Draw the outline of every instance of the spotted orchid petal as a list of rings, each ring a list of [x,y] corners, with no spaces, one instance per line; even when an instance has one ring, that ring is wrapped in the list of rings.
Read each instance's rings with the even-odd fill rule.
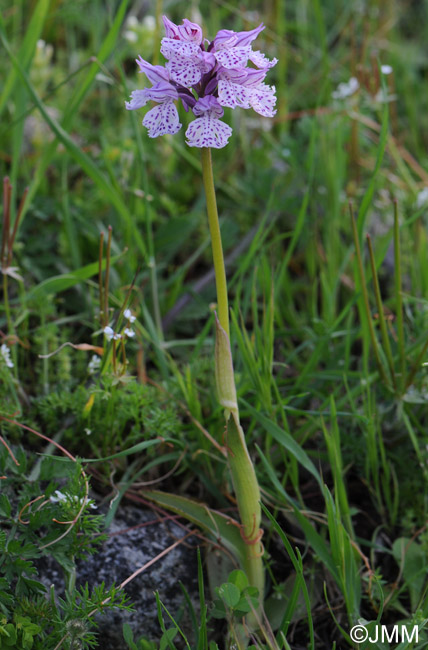
[[[256,112],[265,117],[273,117],[276,113],[274,107],[276,103],[275,87],[263,83],[252,89],[250,100],[250,105]]]
[[[169,60],[177,55],[184,58],[194,59],[198,60],[201,50],[199,46],[195,43],[189,42],[184,42],[165,37],[161,40],[161,48],[160,50],[164,57]]]
[[[231,127],[214,116],[213,111],[208,111],[203,114],[203,116],[198,118],[191,122],[185,133],[187,139],[186,142],[188,146],[202,148],[206,147],[211,148],[222,148],[226,146],[232,133]]]
[[[134,110],[145,106],[147,102],[151,100],[160,103],[178,99],[178,94],[176,89],[170,83],[160,82],[162,83],[154,84],[151,88],[147,88],[140,90],[136,90],[131,93],[131,101],[126,103],[126,108],[129,110]]]
[[[233,47],[219,50],[219,51],[214,53],[215,58],[220,65],[227,69],[233,69],[243,67],[245,67],[249,58],[251,51],[251,46],[247,46],[243,47]]]
[[[211,95],[202,98],[196,103],[193,109],[194,114],[198,117],[189,126],[185,134],[187,138],[186,143],[190,146],[201,148],[205,147],[218,148],[222,148],[227,145],[229,138],[232,133],[231,127],[219,119],[223,114],[223,109],[216,98]]]
[[[150,99],[147,95],[146,88],[141,90],[136,90],[131,93],[131,99],[129,102],[125,102],[126,108],[128,110],[135,110],[145,106]]]
[[[192,61],[177,56],[174,60],[170,61],[166,64],[172,80],[186,88],[190,88],[195,85],[201,80],[202,74],[200,67]]]
[[[222,106],[229,107],[233,109],[238,106],[246,109],[250,108],[250,104],[251,90],[242,85],[226,79],[218,81],[218,98],[219,102]]]
[[[275,66],[278,61],[276,58],[269,60],[262,52],[258,51],[251,51],[249,58],[252,63],[258,68],[267,70]]]
[[[168,38],[163,38],[161,46],[161,52],[168,60],[166,67],[171,79],[178,84],[188,88],[198,83],[201,79],[206,63],[203,57],[200,47],[194,43],[180,41]]]
[[[148,137],[153,138],[167,134],[174,134],[178,132],[182,126],[180,122],[177,110],[172,100],[169,100],[151,109],[145,116],[142,123],[148,130]]]
[[[220,105],[234,108],[238,106],[245,109],[251,108],[250,101],[252,91],[252,87],[260,85],[266,76],[266,72],[262,70],[248,69],[227,70],[226,68],[220,68],[217,74],[219,79],[218,86],[218,98]]]

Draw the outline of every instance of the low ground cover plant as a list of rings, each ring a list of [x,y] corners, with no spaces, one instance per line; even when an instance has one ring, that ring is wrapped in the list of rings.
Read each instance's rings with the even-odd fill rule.
[[[183,608],[171,612],[163,601],[162,584],[155,584],[158,634],[123,627],[123,648],[273,648],[423,648],[427,641],[427,334],[428,250],[427,65],[424,43],[428,4],[315,2],[235,5],[198,3],[62,2],[38,0],[29,7],[20,0],[1,12],[0,173],[4,180],[0,261],[2,281],[0,322],[0,648],[102,648],[97,615],[143,606],[128,601],[125,584],[92,583],[76,589],[76,562],[97,553],[108,535],[108,526],[127,501],[136,498],[179,519],[198,540],[196,597],[182,584]],[[56,562],[63,574],[63,592],[46,588],[43,558]]]

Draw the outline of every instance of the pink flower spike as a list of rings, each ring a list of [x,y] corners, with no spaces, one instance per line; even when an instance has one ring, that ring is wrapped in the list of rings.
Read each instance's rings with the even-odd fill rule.
[[[178,132],[182,126],[180,122],[177,110],[172,99],[157,106],[149,111],[145,116],[142,123],[148,130],[148,137],[153,138],[167,134],[174,134]]]

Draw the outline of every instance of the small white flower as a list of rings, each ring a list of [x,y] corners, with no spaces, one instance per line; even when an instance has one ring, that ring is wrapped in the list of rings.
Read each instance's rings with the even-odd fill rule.
[[[124,317],[131,323],[133,323],[136,319],[136,317],[132,315],[132,313],[130,309],[126,309],[124,312]]]
[[[124,330],[124,334],[128,337],[131,338],[135,336],[135,332],[129,328],[125,328]]]
[[[2,344],[0,349],[1,353],[2,356],[5,363],[8,368],[12,368],[14,367],[14,363],[12,361],[10,357],[10,350],[6,343]]]
[[[374,101],[378,103],[388,103],[396,100],[398,95],[385,93],[383,88],[380,88],[378,92],[376,94],[374,98]]]
[[[56,490],[55,493],[56,496],[52,495],[50,498],[51,503],[65,502],[67,499],[66,495],[61,492],[58,490]]]
[[[428,186],[422,189],[418,194],[416,200],[416,207],[419,208],[423,207],[424,205],[428,203]]]
[[[149,31],[154,31],[156,26],[156,21],[155,17],[151,15],[147,15],[143,21],[143,27]]]
[[[138,20],[136,16],[132,15],[128,17],[126,21],[126,25],[129,27],[138,27]]]
[[[104,333],[108,341],[109,341],[115,336],[114,331],[110,326],[106,326],[103,330]]]
[[[357,78],[351,77],[347,83],[342,82],[338,86],[336,90],[332,92],[332,97],[335,99],[344,99],[354,94],[359,88],[359,83]]]
[[[66,502],[67,500],[67,495],[63,494],[60,490],[56,490],[55,493],[56,496],[52,495],[49,500],[53,503]],[[86,505],[92,509],[98,509],[93,500],[90,499],[86,501]],[[78,502],[79,506],[83,505],[85,498],[83,497],[79,499],[75,494],[74,498],[74,502]]]
[[[100,368],[101,364],[101,358],[97,355],[93,355],[88,365],[88,370],[89,374],[93,374],[97,371],[96,370]]]
[[[387,64],[385,64],[381,66],[381,70],[382,74],[387,75],[391,74],[393,71],[393,67]]]
[[[92,431],[92,430],[88,428],[84,428],[84,430],[86,434],[87,435],[91,435]]]
[[[122,335],[118,333],[113,333],[113,339],[115,340],[119,340],[123,337],[120,336]]]
[[[138,39],[138,35],[133,31],[128,30],[124,32],[124,37],[128,42],[135,43]]]
[[[92,509],[97,509],[97,507],[94,502],[90,499],[88,499],[85,504],[86,506],[91,508]],[[75,494],[74,499],[76,501],[78,501],[80,506],[83,505],[84,501],[85,501],[85,497],[80,498],[79,500]]]

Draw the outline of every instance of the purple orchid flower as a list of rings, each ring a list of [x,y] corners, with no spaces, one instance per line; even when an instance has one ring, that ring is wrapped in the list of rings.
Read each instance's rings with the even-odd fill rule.
[[[250,31],[236,32],[221,29],[210,43],[203,36],[202,27],[184,18],[182,25],[176,25],[164,16],[165,36],[162,40],[161,51],[166,60],[165,66],[152,65],[139,57],[136,63],[152,84],[150,88],[132,91],[130,102],[125,103],[128,111],[144,107],[149,100],[159,104],[147,113],[142,124],[147,127],[149,137],[157,137],[168,133],[175,134],[181,127],[175,101],[180,100],[186,111],[191,110],[196,118],[188,127],[185,135],[189,146],[201,148],[205,147],[222,148],[227,144],[232,131],[231,127],[220,119],[224,113],[223,107],[252,109],[264,117],[275,116],[275,87],[265,84],[264,80],[270,68],[277,64],[277,59],[269,60],[261,51],[253,51],[251,44],[264,28],[263,24]]]

